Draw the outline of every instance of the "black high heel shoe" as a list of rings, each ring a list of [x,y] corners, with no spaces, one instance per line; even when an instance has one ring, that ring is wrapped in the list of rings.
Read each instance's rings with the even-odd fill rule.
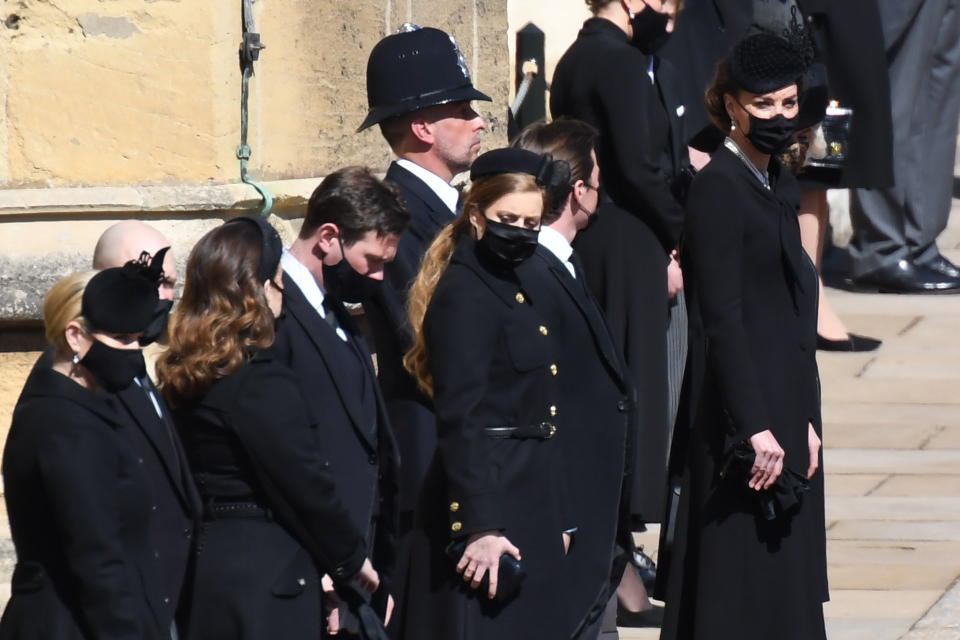
[[[822,351],[843,352],[867,352],[876,350],[881,346],[882,341],[877,339],[852,333],[849,332],[847,340],[831,340],[817,334],[817,349]]]

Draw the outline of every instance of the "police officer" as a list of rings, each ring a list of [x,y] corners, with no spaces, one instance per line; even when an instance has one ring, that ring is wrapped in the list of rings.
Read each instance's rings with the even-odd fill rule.
[[[416,495],[436,445],[434,416],[430,402],[403,368],[402,357],[412,344],[405,313],[407,290],[418,270],[423,254],[441,228],[452,222],[458,211],[459,192],[450,183],[456,175],[469,169],[479,152],[485,121],[470,105],[473,100],[491,101],[489,97],[474,88],[463,55],[451,36],[440,30],[405,24],[399,32],[382,39],[373,49],[368,60],[367,87],[370,110],[359,131],[377,124],[397,158],[387,170],[386,180],[396,185],[412,217],[408,230],[402,234],[394,261],[386,265],[385,282],[375,296],[364,301],[378,356],[379,377],[403,461],[399,500],[401,533],[410,528]]]

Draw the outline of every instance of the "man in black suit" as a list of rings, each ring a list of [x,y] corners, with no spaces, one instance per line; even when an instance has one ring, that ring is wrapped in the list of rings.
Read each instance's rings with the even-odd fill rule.
[[[387,266],[384,286],[363,304],[375,342],[380,380],[404,464],[400,484],[401,533],[409,529],[420,484],[432,458],[436,443],[435,422],[431,404],[402,365],[402,356],[412,345],[406,314],[407,289],[419,270],[421,258],[438,232],[458,215],[459,192],[450,183],[456,175],[468,170],[479,152],[481,132],[486,128],[483,118],[471,107],[471,100],[491,100],[473,87],[462,53],[449,35],[439,30],[405,24],[401,31],[380,41],[368,57],[367,86],[370,111],[359,130],[377,124],[397,158],[390,166],[385,178],[397,187],[412,219],[409,229],[401,236],[395,260]]]
[[[595,151],[597,132],[590,125],[576,120],[561,119],[549,124],[533,124],[521,133],[513,145],[540,153],[549,153],[571,165],[571,179],[552,194],[550,206],[542,217],[537,253],[517,269],[524,281],[537,285],[530,293],[562,348],[560,360],[549,369],[559,380],[561,395],[570,407],[558,426],[566,463],[569,526],[572,530],[572,545],[569,553],[571,608],[580,618],[576,639],[597,639],[608,600],[619,582],[628,553],[633,550],[629,518],[629,490],[633,453],[630,445],[636,393],[599,307],[587,287],[572,242],[579,230],[586,228],[598,206],[599,171]]]
[[[152,497],[151,514],[148,524],[155,563],[155,574],[146,580],[149,600],[162,629],[169,628],[171,638],[178,638],[175,619],[190,613],[177,608],[181,601],[186,602],[187,571],[194,540],[194,532],[202,509],[183,450],[169,411],[148,374],[144,373],[116,395],[121,401],[118,406],[120,416],[129,427],[119,431],[138,453],[138,459],[147,472]],[[176,269],[169,242],[159,231],[141,221],[129,220],[114,224],[101,235],[94,252],[93,263],[96,269],[119,267],[146,252],[158,277],[158,295],[160,302],[155,314],[150,333],[154,339],[164,332],[167,314],[172,303]]]
[[[410,221],[394,190],[361,167],[349,167],[330,174],[313,193],[298,237],[282,257],[285,317],[280,322],[274,347],[277,359],[291,368],[298,377],[318,439],[353,525],[366,534],[372,560],[383,580],[376,604],[382,615],[387,615],[389,576],[395,555],[397,474],[399,461],[396,446],[366,341],[342,301],[362,298],[384,278],[384,266],[395,257],[399,237]],[[340,620],[349,633],[352,621]]]

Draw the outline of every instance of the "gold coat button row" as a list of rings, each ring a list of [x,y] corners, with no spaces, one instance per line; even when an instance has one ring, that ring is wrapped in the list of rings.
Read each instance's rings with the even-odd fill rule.
[[[548,367],[550,371],[553,376],[557,376],[558,374],[558,367],[556,364],[552,364]]]
[[[521,292],[517,292],[515,296],[515,299],[518,304],[523,304],[525,301],[525,297]]]
[[[459,511],[460,507],[460,503],[455,501],[450,503],[449,507],[450,511],[455,513]]]
[[[539,332],[543,335],[545,336],[549,334],[549,329],[545,326],[541,325],[540,327],[539,325]]]
[[[459,532],[462,528],[462,523],[458,521],[451,523],[451,529],[454,533]]]
[[[555,405],[551,405],[549,409],[549,412],[551,416],[556,416],[558,412],[558,410],[556,406]]]

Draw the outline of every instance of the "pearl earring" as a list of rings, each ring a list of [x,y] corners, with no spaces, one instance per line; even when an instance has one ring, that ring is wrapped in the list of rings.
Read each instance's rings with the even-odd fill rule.
[[[76,365],[80,363],[80,357],[78,353],[74,353],[73,357],[72,358],[72,362],[75,366]]]
[[[735,122],[731,120],[730,130],[732,131],[736,130],[736,124]]]

